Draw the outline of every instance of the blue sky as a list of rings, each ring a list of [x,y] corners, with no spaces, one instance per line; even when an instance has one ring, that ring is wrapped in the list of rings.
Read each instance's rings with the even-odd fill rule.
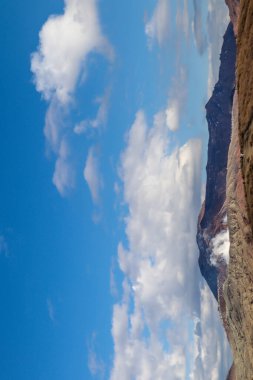
[[[227,370],[229,354],[218,318],[217,307],[199,276],[195,240],[195,229],[204,178],[207,132],[203,107],[217,75],[219,49],[226,24],[226,9],[213,0],[204,4],[200,1],[109,1],[81,0],[51,1],[26,0],[21,3],[4,2],[2,8],[1,37],[1,138],[0,257],[2,309],[0,331],[0,379],[55,379],[116,379],[183,378],[206,379],[205,374],[214,368],[211,380],[218,379]],[[209,334],[215,337],[210,348]],[[220,356],[215,352],[219,346]]]

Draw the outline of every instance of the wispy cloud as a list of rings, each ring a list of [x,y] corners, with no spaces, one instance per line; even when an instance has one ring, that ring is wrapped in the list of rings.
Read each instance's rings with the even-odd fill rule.
[[[100,379],[104,379],[105,375],[105,365],[103,361],[99,358],[97,353],[96,350],[96,335],[94,332],[89,342],[88,343],[88,367],[90,372],[93,377],[96,377]]]
[[[66,139],[62,139],[59,149],[57,159],[55,164],[55,168],[53,176],[53,182],[59,192],[62,196],[66,195],[69,191],[74,188],[75,180],[75,171],[73,165],[71,164],[69,147],[68,143]]]
[[[205,24],[205,21],[203,21],[202,11],[203,3],[201,0],[193,0],[194,15],[193,22],[193,29],[195,40],[196,45],[198,50],[200,54],[203,54],[204,52],[207,48],[207,43],[206,32],[204,28]]]
[[[225,338],[215,305],[210,309],[210,291],[202,287],[197,261],[197,248],[195,240],[197,215],[200,204],[201,174],[200,158],[201,148],[200,140],[191,140],[179,148],[172,149],[167,126],[160,114],[155,116],[152,128],[148,128],[145,114],[140,110],[129,133],[127,146],[122,156],[121,167],[121,176],[124,188],[124,200],[128,207],[128,213],[126,217],[126,234],[128,242],[127,248],[120,242],[118,250],[118,262],[124,275],[122,301],[114,305],[112,325],[112,333],[114,341],[114,361],[110,380],[135,378],[150,379],[183,379],[190,375],[192,379],[204,379],[217,380],[216,373],[221,374],[229,356],[227,349],[224,345]],[[221,339],[214,335],[214,339],[208,342],[205,334],[216,331],[216,327],[221,335]],[[206,330],[205,315],[209,313],[212,321]],[[208,302],[202,296],[202,292],[208,292],[209,297]],[[213,351],[218,349],[219,355],[212,357]],[[210,376],[210,362],[214,369]],[[203,375],[198,376],[201,368]],[[201,338],[201,349],[198,345]]]
[[[146,23],[145,28],[145,32],[149,39],[149,44],[151,48],[153,44],[156,40],[160,46],[161,45],[166,41],[166,40],[169,34],[170,19],[169,18],[170,14],[169,1],[167,0],[158,0],[158,1],[153,14],[150,20]]]
[[[55,322],[56,321],[55,316],[55,309],[52,301],[51,298],[48,298],[46,302],[47,302],[47,307],[49,319],[53,322]]]
[[[176,18],[176,22],[178,30],[180,30],[180,34],[183,31],[184,34],[186,39],[188,40],[190,31],[190,20],[189,7],[188,0],[184,0],[184,3],[182,7],[180,3],[177,10]]]
[[[84,170],[84,178],[86,181],[89,187],[94,204],[98,204],[100,199],[100,191],[103,185],[103,182],[100,174],[99,167],[99,162],[97,152],[95,147],[91,147],[89,151]]]
[[[114,260],[113,260],[111,264],[110,273],[110,291],[112,296],[114,297],[118,297],[118,291],[117,284],[115,276],[116,264]]]
[[[53,181],[62,195],[66,194],[68,189],[72,187],[71,176],[68,172],[72,169],[66,159],[66,155],[62,158],[62,140],[67,138],[64,130],[65,126],[63,121],[64,117],[73,101],[77,85],[79,81],[87,76],[87,62],[88,58],[91,53],[98,53],[106,56],[109,60],[113,60],[114,52],[109,42],[102,32],[99,19],[96,0],[65,0],[65,6],[63,15],[54,15],[50,17],[43,26],[39,34],[39,45],[37,51],[32,54],[31,61],[31,69],[34,75],[34,81],[36,88],[49,103],[49,107],[46,118],[45,133],[48,145],[56,155],[56,170]],[[101,122],[104,116],[105,108],[102,104],[97,117],[97,124]]]
[[[103,96],[99,97],[96,98],[94,102],[98,105],[97,113],[95,118],[93,119],[87,119],[82,121],[75,126],[74,131],[77,135],[82,134],[86,132],[90,127],[96,129],[102,127],[106,124],[108,111],[110,95],[110,88],[107,88]]]
[[[167,107],[165,111],[166,119],[166,124],[169,129],[174,132],[179,128],[182,111],[184,107],[187,95],[187,81],[188,79],[186,69],[182,66],[178,64],[177,72],[171,86],[169,93],[168,102]]]

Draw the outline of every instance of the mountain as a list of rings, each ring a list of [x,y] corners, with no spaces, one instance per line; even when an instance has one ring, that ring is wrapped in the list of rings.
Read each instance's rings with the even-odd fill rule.
[[[215,242],[223,238],[225,239],[227,234],[227,226],[226,187],[227,164],[228,152],[231,135],[231,123],[232,107],[235,84],[235,70],[236,46],[232,23],[230,23],[224,36],[224,40],[220,57],[220,64],[219,79],[214,89],[212,96],[206,106],[206,115],[209,133],[208,151],[208,155],[206,171],[207,172],[206,193],[205,200],[200,213],[198,223],[197,241],[200,253],[199,258],[199,264],[201,272],[208,284],[216,299],[218,299],[219,276],[223,277],[226,270],[227,263],[226,258],[218,248],[215,251]]]
[[[197,239],[200,251],[199,262],[201,271],[218,302],[220,313],[233,352],[234,362],[226,380],[253,380],[253,374],[253,200],[253,0],[226,0],[229,10],[231,22],[225,34],[221,57],[220,75],[212,96],[206,107],[209,132],[207,172],[206,198],[199,215]]]

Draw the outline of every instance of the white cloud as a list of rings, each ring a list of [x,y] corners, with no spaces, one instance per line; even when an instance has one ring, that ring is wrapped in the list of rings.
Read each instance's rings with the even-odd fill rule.
[[[179,105],[177,100],[175,99],[173,99],[169,104],[169,105],[165,112],[166,112],[166,122],[167,126],[171,131],[175,131],[178,129],[179,125]]]
[[[103,361],[99,358],[96,352],[96,335],[97,334],[93,333],[90,341],[88,344],[88,368],[90,372],[93,377],[97,376],[101,379],[104,379],[105,371],[105,365]]]
[[[194,353],[195,351],[195,359],[194,366],[189,379],[196,380],[203,380],[208,379],[215,380],[226,379],[232,360],[230,350],[227,339],[224,335],[224,330],[220,322],[219,315],[217,311],[217,301],[215,300],[206,283],[201,286],[200,300],[201,298],[200,309],[200,316],[195,321],[195,334],[194,338],[195,342]]]
[[[167,106],[165,113],[166,124],[169,129],[174,132],[179,128],[180,124],[180,116],[184,107],[187,94],[187,79],[188,79],[186,70],[184,66],[178,65],[176,74],[172,82],[171,88],[170,88]]]
[[[99,193],[102,187],[102,180],[99,171],[99,163],[94,146],[89,151],[84,170],[84,178],[86,181],[89,187],[92,196],[93,202],[97,204],[99,201],[100,196]]]
[[[203,54],[207,47],[207,42],[206,35],[205,24],[203,21],[203,17],[202,10],[203,2],[200,0],[193,0],[194,13],[193,24],[193,34],[195,39],[195,43],[199,53]]]
[[[66,140],[62,140],[60,146],[57,159],[55,164],[55,168],[53,176],[53,182],[59,192],[62,196],[65,196],[70,190],[74,188],[75,181],[75,177],[74,168],[69,159],[70,154],[69,152],[69,148],[68,144]]]
[[[41,30],[39,35],[40,39],[40,44],[37,52],[32,54],[31,69],[33,73],[37,90],[48,100],[56,97],[60,103],[65,104],[69,102],[75,90],[80,73],[85,69],[85,64],[89,54],[92,52],[99,52],[105,54],[111,59],[113,55],[113,51],[109,43],[102,33],[98,16],[96,0],[65,0],[65,7],[63,15],[51,16],[44,25]]]
[[[34,76],[34,81],[37,91],[42,93],[43,97],[49,102],[49,108],[46,117],[45,127],[44,131],[48,146],[56,154],[56,160],[55,171],[53,175],[53,181],[61,195],[65,195],[69,189],[73,187],[73,177],[72,168],[68,158],[70,152],[66,155],[62,146],[66,144],[67,136],[65,129],[64,117],[73,101],[77,85],[87,76],[87,61],[91,53],[98,53],[106,56],[109,60],[113,59],[114,52],[106,37],[103,35],[99,19],[96,0],[65,0],[64,14],[50,16],[43,26],[39,34],[39,45],[37,51],[32,54],[31,59],[31,70]],[[106,115],[106,99],[100,99],[98,113],[96,119],[92,121],[93,127],[96,127],[104,122]]]
[[[79,123],[75,126],[74,131],[78,135],[86,132],[89,127],[96,128],[94,129],[104,126],[107,120],[108,107],[110,95],[110,89],[107,89],[102,97],[98,97],[95,99],[95,103],[98,104],[98,108],[97,113],[95,118],[90,120],[84,120]]]
[[[143,380],[156,379],[161,380],[167,378],[171,380],[185,379],[188,373],[194,371],[195,360],[200,361],[204,375],[198,379],[216,380],[215,374],[210,376],[210,368],[207,369],[210,356],[201,353],[208,349],[207,345],[219,350],[221,356],[215,357],[212,363],[215,370],[221,373],[227,352],[216,338],[209,341],[204,340],[204,331],[200,334],[203,344],[200,357],[197,353],[195,325],[196,320],[204,323],[202,308],[199,271],[197,262],[198,252],[195,239],[197,215],[200,206],[201,172],[200,158],[201,152],[201,145],[199,140],[191,140],[181,147],[173,150],[170,144],[168,129],[161,113],[155,116],[152,128],[148,128],[144,113],[141,111],[137,113],[135,121],[129,132],[127,147],[122,155],[121,168],[121,176],[124,187],[124,200],[128,207],[128,214],[125,219],[128,248],[119,243],[118,258],[120,268],[124,276],[122,301],[114,306],[112,325],[112,332],[114,343],[114,361],[110,379],[114,380],[118,379],[127,380],[134,378]],[[210,316],[214,324],[210,325],[211,331],[221,324],[216,310],[212,309]],[[225,340],[223,332],[220,338]]]
[[[151,47],[153,43],[156,39],[158,43],[160,46],[164,43],[169,34],[169,27],[170,23],[169,16],[170,15],[169,2],[168,0],[158,0],[156,7],[152,16],[150,20],[146,23],[145,28],[145,32],[149,39],[149,43]]]
[[[118,298],[118,292],[116,280],[115,273],[116,268],[116,264],[113,259],[111,264],[110,273],[110,291],[112,296],[116,298],[117,296]]]
[[[56,102],[58,101],[52,101],[49,106],[46,114],[44,132],[45,137],[48,145],[48,149],[53,151],[53,152],[57,154],[60,146],[64,128],[64,125],[62,119],[62,111],[60,105]]]
[[[188,0],[184,0],[183,8],[180,3],[179,6],[177,10],[176,19],[177,28],[181,36],[181,34],[183,30],[186,39],[188,40],[189,36],[190,28],[190,16],[189,11]]]
[[[216,266],[222,259],[227,265],[229,262],[229,250],[230,246],[229,231],[227,227],[225,230],[223,230],[214,237],[211,241],[211,245],[212,253],[210,257],[211,263]]]

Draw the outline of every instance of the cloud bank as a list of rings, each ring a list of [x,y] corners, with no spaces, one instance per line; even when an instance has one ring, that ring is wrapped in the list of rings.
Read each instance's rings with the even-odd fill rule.
[[[122,297],[120,302],[114,305],[112,324],[112,334],[114,342],[114,360],[110,380],[120,379],[124,380],[135,379],[147,380],[152,379],[203,379],[218,380],[227,363],[228,351],[224,346],[226,341],[219,319],[216,306],[208,289],[202,284],[197,263],[198,250],[195,242],[197,214],[200,206],[200,163],[201,145],[199,140],[191,140],[179,148],[171,148],[166,122],[160,113],[155,116],[152,128],[148,128],[144,112],[139,111],[129,133],[127,146],[121,158],[121,176],[124,188],[124,200],[128,207],[128,213],[125,220],[128,248],[120,243],[118,249],[118,260],[120,268],[124,275]],[[218,349],[219,355],[212,355]]]
[[[39,34],[39,45],[37,51],[32,54],[31,61],[31,70],[34,76],[34,81],[36,88],[49,103],[49,108],[46,116],[45,135],[49,147],[55,153],[56,157],[55,171],[53,177],[53,182],[56,186],[59,192],[63,195],[73,186],[72,177],[69,172],[73,170],[70,164],[66,159],[66,155],[63,151],[69,143],[67,141],[67,135],[63,119],[73,101],[74,95],[79,82],[84,81],[88,74],[86,69],[88,57],[92,53],[98,53],[102,54],[110,60],[113,60],[113,50],[110,44],[102,32],[99,19],[96,0],[65,0],[65,6],[63,15],[51,15],[42,28]],[[99,113],[97,117],[97,124],[104,118],[105,108],[104,103],[101,103]],[[63,134],[65,136],[64,149],[62,145]],[[70,145],[68,149],[70,155]]]

